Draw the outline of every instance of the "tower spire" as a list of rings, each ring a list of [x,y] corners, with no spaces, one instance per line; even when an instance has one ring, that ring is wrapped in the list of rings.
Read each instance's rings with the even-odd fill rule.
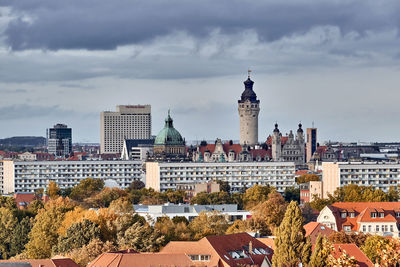
[[[248,69],[248,77],[250,80],[250,73],[253,71],[249,69]]]

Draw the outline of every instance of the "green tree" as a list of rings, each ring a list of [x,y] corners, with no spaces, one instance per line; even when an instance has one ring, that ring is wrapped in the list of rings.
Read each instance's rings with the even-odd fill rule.
[[[211,235],[221,235],[225,233],[229,225],[224,216],[218,212],[214,211],[215,212],[201,212],[198,217],[189,223],[189,227],[192,231],[194,236],[193,237],[196,241],[206,236]]]
[[[220,191],[221,191],[225,192],[229,194],[231,189],[231,188],[228,182],[227,181],[217,180],[216,182],[218,183],[220,187]]]
[[[319,234],[316,240],[315,246],[311,256],[310,261],[307,266],[318,267],[323,267],[327,266],[328,262],[329,255],[331,254],[331,246],[328,242],[326,238]]]
[[[15,228],[17,224],[17,219],[14,215],[13,212],[6,208],[2,207],[0,209],[0,257],[3,259],[7,259],[11,256],[10,249],[12,241],[12,235]]]
[[[355,234],[357,233],[353,233],[347,234],[342,231],[340,232],[336,232],[332,233],[329,237],[329,241],[334,244],[341,243],[351,243],[355,244],[359,247],[361,247],[365,242],[369,235],[361,233]]]
[[[250,220],[252,221],[252,228],[258,232],[262,235],[268,235],[270,229],[274,233],[281,223],[285,215],[287,204],[281,194],[277,192],[273,192],[268,195],[268,200],[261,203],[254,207],[253,211],[253,215]]]
[[[252,208],[258,204],[267,200],[268,196],[269,193],[274,190],[274,188],[269,186],[270,185],[264,186],[258,185],[254,185],[254,186],[246,190],[243,196],[243,201],[246,209],[248,210]]]
[[[13,197],[9,197],[3,196],[0,195],[0,208],[5,208],[9,210],[16,210],[17,208],[16,203]]]
[[[376,235],[372,235],[374,236],[368,236],[366,239],[364,244],[360,247],[361,249],[370,260],[374,263],[378,263],[378,259],[380,256],[378,253],[378,249],[381,247],[386,245],[390,243],[390,240],[384,237]]]
[[[159,231],[155,230],[147,223],[136,222],[126,230],[123,234],[118,240],[119,247],[124,249],[131,248],[141,252],[150,252],[158,251],[161,246],[165,244],[165,240]]]
[[[296,179],[297,184],[308,183],[306,182],[315,181],[320,181],[320,176],[315,174],[305,174],[303,175],[302,175],[296,178]]]
[[[65,213],[73,209],[74,205],[67,199],[62,199],[61,197],[55,200],[52,200],[46,204],[44,209],[39,210],[39,213],[36,215],[32,229],[29,234],[29,241],[26,246],[26,252],[28,257],[35,259],[48,258],[51,256],[52,248],[57,245],[58,237],[58,230],[64,218]]]
[[[74,249],[79,248],[90,243],[91,240],[100,238],[100,228],[94,223],[86,219],[82,221],[71,225],[67,230],[66,235],[58,238],[58,242],[57,247],[54,247],[53,251],[57,253],[67,253]]]
[[[25,245],[28,243],[29,239],[28,235],[32,227],[32,223],[31,218],[27,217],[25,217],[16,225],[11,236],[10,249],[10,256],[14,256],[21,253],[25,249]]]
[[[70,195],[71,198],[78,201],[82,201],[84,198],[89,197],[101,191],[104,187],[104,181],[100,179],[87,178],[82,180],[81,180],[79,184],[73,187],[73,188]]]
[[[127,190],[129,191],[138,190],[139,190],[145,187],[145,184],[141,181],[136,180],[130,184]]]
[[[48,185],[47,190],[46,188],[46,193],[50,198],[51,199],[55,199],[59,197],[61,191],[57,184],[55,182],[51,181]]]
[[[300,190],[299,188],[289,187],[287,188],[285,188],[284,195],[283,193],[286,202],[290,203],[292,200],[297,202],[300,203]]]
[[[122,197],[126,197],[128,194],[125,190],[117,188],[112,188],[106,187],[98,193],[84,199],[83,204],[85,206],[89,208],[104,208],[109,206],[111,202],[118,199]]]
[[[283,266],[287,267],[296,266],[301,262],[304,264],[308,263],[310,259],[311,249],[311,243],[305,236],[305,231],[303,227],[304,220],[297,202],[292,201],[287,208],[282,222],[277,231],[275,242],[275,249],[272,261],[274,266],[279,267]]]
[[[107,252],[114,251],[117,249],[113,244],[112,242],[108,241],[104,242],[99,239],[94,239],[87,245],[85,245],[80,248],[74,249],[72,251],[65,255],[65,256],[70,258],[75,261],[78,265],[82,267],[87,267],[88,263],[92,261],[101,254]]]

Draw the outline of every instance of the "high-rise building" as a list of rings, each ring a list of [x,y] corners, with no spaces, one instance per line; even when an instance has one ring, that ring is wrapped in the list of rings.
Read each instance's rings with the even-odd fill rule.
[[[260,101],[257,98],[256,94],[253,90],[253,86],[254,82],[250,78],[250,74],[245,82],[244,81],[245,88],[238,103],[238,110],[240,118],[240,144],[242,145],[247,144],[245,145],[253,146],[258,143],[258,117],[260,109],[259,105]]]
[[[118,105],[116,108],[116,112],[107,111],[101,112],[100,120],[101,124],[100,129],[101,145],[100,149],[102,153],[121,153],[125,139],[151,139],[151,105]]]
[[[309,162],[317,148],[317,128],[307,128],[307,134],[306,153],[306,161]]]
[[[47,145],[48,151],[49,153],[58,157],[63,157],[67,156],[72,153],[72,129],[67,126],[68,125],[62,124],[55,124],[54,127],[47,130]]]

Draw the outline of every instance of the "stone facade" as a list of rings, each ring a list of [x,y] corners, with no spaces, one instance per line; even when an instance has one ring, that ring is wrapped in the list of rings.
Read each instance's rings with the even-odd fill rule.
[[[240,145],[246,145],[253,146],[258,143],[258,117],[260,109],[259,105],[260,101],[258,100],[256,95],[253,90],[253,86],[254,82],[249,78],[244,82],[245,86],[245,89],[241,96],[241,98],[238,102],[238,109],[240,121]]]
[[[302,125],[300,123],[295,137],[291,130],[288,136],[283,137],[278,128],[278,124],[275,124],[275,128],[271,137],[272,141],[271,140],[272,158],[275,161],[280,161],[295,162],[296,165],[301,165],[305,163],[305,141],[304,134],[302,129]]]

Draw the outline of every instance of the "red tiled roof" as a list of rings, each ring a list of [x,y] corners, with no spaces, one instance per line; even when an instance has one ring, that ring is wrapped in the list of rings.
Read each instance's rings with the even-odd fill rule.
[[[216,236],[208,236],[198,241],[188,241],[190,242],[180,241],[170,242],[162,249],[160,253],[172,253],[179,254],[183,253],[188,255],[192,254],[199,255],[211,255],[210,261],[205,263],[209,266],[237,266],[238,264],[251,265],[251,264],[261,266],[261,263],[267,258],[270,262],[273,254],[273,250],[260,241],[246,233],[235,234]],[[234,259],[229,252],[230,252],[247,250],[251,240],[253,248],[262,248],[269,253],[266,255],[261,255],[251,254],[251,259],[248,255],[248,251],[246,254],[247,257],[243,258]]]
[[[36,199],[36,197],[34,193],[17,193],[13,195],[18,208],[26,206],[34,200]]]
[[[234,144],[230,145],[229,142],[227,142],[222,145],[225,153],[228,154],[230,150],[232,150],[236,153],[234,154],[239,154],[242,150],[242,148],[240,144]],[[200,146],[199,148],[200,152],[204,157],[204,152],[208,150],[211,154],[214,152],[216,144],[208,144],[205,146]]]
[[[303,226],[306,232],[305,237],[310,236],[311,242],[313,244],[315,244],[316,238],[317,240],[318,235],[326,236],[326,237],[330,235],[335,232],[335,231],[324,225],[320,223],[316,222],[311,222]]]
[[[288,138],[288,136],[281,136],[281,145],[283,145],[287,142]],[[266,143],[267,145],[271,146],[272,144],[272,137],[270,134],[267,138]]]
[[[257,156],[262,157],[260,158],[265,158],[267,154],[269,158],[270,157],[272,156],[272,152],[271,150],[259,149],[252,149],[254,150],[250,150],[250,154],[251,153],[253,158],[257,158]]]
[[[104,253],[88,264],[88,267],[151,267],[155,266],[160,267],[188,267],[193,266],[193,263],[187,255],[181,254],[174,254],[152,253],[117,253],[113,252],[111,253]]]
[[[338,231],[341,231],[343,225],[352,225],[352,231],[358,231],[360,221],[361,222],[395,222],[400,223],[400,218],[395,218],[395,210],[400,208],[400,202],[337,202],[327,207],[332,211],[332,212],[335,217]],[[371,212],[377,212],[377,210],[384,211],[384,217],[380,218],[378,212],[376,217],[371,217]],[[354,218],[351,218],[348,213],[353,210],[355,214]],[[341,218],[341,213],[346,211],[347,215],[346,218]]]
[[[354,244],[333,244],[335,251],[331,254],[336,258],[338,258],[343,252],[344,250],[350,257],[354,257],[357,262],[358,266],[363,267],[374,266],[374,265],[370,259]]]
[[[68,258],[56,258],[52,259],[33,259],[13,260],[0,260],[0,263],[28,263],[33,267],[79,267],[79,265],[75,263],[72,259]]]

